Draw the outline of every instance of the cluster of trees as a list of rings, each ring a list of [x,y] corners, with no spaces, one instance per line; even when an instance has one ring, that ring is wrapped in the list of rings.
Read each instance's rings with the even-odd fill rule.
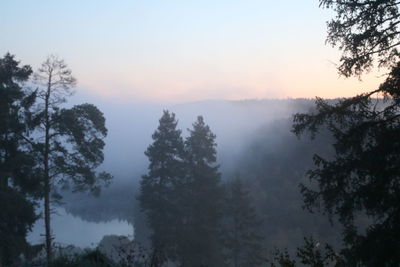
[[[330,217],[337,216],[342,229],[342,249],[336,251],[329,245],[324,246],[312,238],[305,238],[305,245],[297,249],[297,259],[292,259],[288,252],[277,252],[273,266],[295,266],[299,264],[310,266],[399,266],[400,236],[399,222],[400,218],[400,140],[400,65],[398,48],[400,44],[398,25],[400,21],[399,2],[392,0],[375,1],[355,0],[351,1],[331,0],[320,0],[321,6],[335,9],[337,16],[328,25],[328,42],[334,45],[339,45],[343,53],[339,70],[341,74],[348,77],[354,75],[358,76],[372,68],[376,61],[380,67],[390,69],[386,79],[377,89],[354,97],[339,100],[334,103],[317,98],[315,112],[294,115],[293,132],[299,136],[308,131],[313,137],[323,131],[331,134],[333,141],[333,156],[313,155],[315,167],[308,172],[308,178],[316,184],[312,186],[300,185],[305,205],[310,211],[320,211]],[[358,222],[361,217],[364,221],[362,228]]]
[[[70,108],[61,108],[62,104],[66,102],[66,98],[72,94],[72,89],[76,82],[64,61],[54,56],[48,57],[31,79],[33,72],[30,66],[21,66],[12,55],[6,54],[0,61],[0,198],[2,205],[0,216],[0,265],[13,265],[20,254],[29,247],[26,241],[26,235],[38,217],[35,210],[39,200],[43,200],[43,209],[45,225],[45,245],[48,263],[52,260],[51,203],[60,199],[58,188],[70,188],[74,191],[90,191],[97,194],[101,186],[108,183],[111,177],[108,173],[96,173],[95,169],[103,160],[104,139],[107,134],[104,116],[94,105],[88,104],[77,105]],[[28,85],[36,87],[31,90]]]
[[[377,90],[331,103],[318,98],[314,113],[294,115],[293,132],[298,135],[308,132],[313,136],[323,131],[331,134],[333,142],[333,156],[314,155],[314,168],[307,173],[314,186],[300,185],[306,207],[338,218],[341,225],[343,248],[339,251],[312,238],[305,238],[305,246],[297,248],[296,260],[287,252],[276,252],[274,265],[293,266],[300,264],[311,266],[399,266],[400,252],[400,67],[399,54],[400,36],[397,25],[400,21],[399,2],[392,0],[320,0],[321,6],[335,9],[337,17],[328,24],[328,43],[339,45],[343,53],[339,70],[344,76],[359,75],[371,68],[375,62],[391,71]],[[52,260],[50,218],[50,202],[58,197],[56,187],[72,185],[74,190],[97,192],[101,183],[110,181],[107,173],[97,174],[92,170],[103,161],[103,139],[107,132],[101,112],[94,105],[84,104],[68,109],[60,108],[75,82],[64,62],[54,57],[47,59],[34,77],[38,88],[30,91],[22,85],[28,81],[32,73],[30,66],[20,66],[13,56],[7,54],[0,62],[0,199],[2,206],[0,219],[0,246],[0,264],[11,265],[26,246],[25,235],[37,218],[34,207],[37,200],[43,199],[46,230],[46,247],[48,260]],[[151,232],[151,243],[155,259],[166,259],[181,266],[257,266],[263,262],[262,237],[259,230],[260,224],[248,193],[239,179],[223,185],[216,162],[215,135],[199,116],[185,140],[182,136],[173,113],[165,111],[153,136],[153,142],[146,151],[150,163],[148,173],[142,177],[139,201]],[[360,217],[366,219],[363,228],[357,223]]]
[[[247,191],[239,179],[225,185],[221,183],[220,175],[216,161],[216,149],[215,136],[200,115],[189,131],[188,137],[184,140],[181,135],[181,131],[177,127],[177,121],[173,113],[165,111],[159,122],[159,126],[152,136],[153,142],[145,152],[150,161],[148,174],[143,176],[141,182],[140,205],[146,216],[147,222],[151,232],[151,244],[154,250],[163,252],[168,260],[182,266],[223,266],[227,264],[231,266],[258,266],[262,261],[263,252],[261,242],[263,238],[259,233],[260,222],[252,205],[252,201]]]

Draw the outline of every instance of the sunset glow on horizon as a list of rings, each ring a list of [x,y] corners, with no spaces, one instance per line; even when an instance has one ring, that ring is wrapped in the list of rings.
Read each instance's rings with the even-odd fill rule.
[[[278,2],[269,0],[241,1],[160,1],[81,1],[75,0],[66,2],[45,0],[37,1],[16,0],[2,5],[3,14],[0,18],[0,51],[2,55],[8,52],[15,54],[17,59],[36,68],[48,54],[54,53],[65,59],[78,81],[78,90],[101,97],[112,98],[128,101],[146,101],[172,103],[210,99],[227,99],[232,100],[262,98],[311,98],[317,96],[329,98],[350,96],[375,89],[383,79],[376,73],[368,74],[363,79],[339,77],[336,67],[340,57],[338,49],[325,45],[326,31],[326,22],[333,16],[331,12],[319,8],[316,0]],[[16,23],[15,16],[20,18]]]

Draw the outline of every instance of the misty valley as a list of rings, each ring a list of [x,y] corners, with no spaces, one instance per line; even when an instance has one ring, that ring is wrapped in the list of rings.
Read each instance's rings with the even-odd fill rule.
[[[100,254],[117,263],[138,266],[155,263],[173,265],[185,260],[189,266],[194,266],[199,262],[212,259],[207,265],[231,263],[237,266],[263,264],[273,259],[275,251],[289,248],[293,254],[295,246],[301,245],[305,236],[311,236],[320,242],[339,243],[335,229],[325,216],[311,215],[302,208],[301,194],[298,189],[299,183],[309,184],[305,174],[312,165],[312,155],[319,153],[328,157],[333,153],[331,146],[332,139],[330,133],[324,133],[313,140],[309,136],[299,139],[292,131],[293,114],[314,111],[314,100],[305,99],[224,101],[220,100],[199,101],[167,106],[154,104],[138,105],[104,102],[99,99],[97,105],[106,119],[108,134],[104,141],[104,161],[95,168],[98,173],[106,172],[114,177],[95,193],[64,182],[62,175],[60,182],[52,184],[50,199],[52,257],[56,257],[56,265],[65,258],[85,255],[87,249]],[[38,201],[34,212],[39,215],[27,235],[27,240],[35,251],[30,257],[33,264],[40,264],[47,257],[43,245],[46,241],[45,222],[42,211],[44,206]],[[209,249],[207,258],[197,252],[201,244],[194,241],[207,237],[203,242]],[[155,251],[152,244],[156,238],[165,234],[174,236],[172,240],[167,237]],[[70,139],[56,139],[55,147],[73,144]],[[83,180],[75,183],[93,179],[95,174],[82,172]],[[172,206],[164,206],[168,201],[183,201]],[[150,223],[146,207],[153,215],[155,219]],[[80,161],[71,163],[70,168],[80,167]],[[64,158],[69,156],[65,150],[57,150]],[[173,251],[181,246],[187,250],[183,252]],[[70,99],[73,104],[79,96],[74,96]],[[194,207],[195,216],[187,212]],[[163,213],[167,211],[174,213],[172,217]],[[92,124],[97,122],[91,117],[87,117]],[[165,188],[160,191],[160,183],[165,183]],[[192,220],[191,215],[196,219],[190,224],[184,221]],[[55,156],[54,168],[59,164]],[[201,235],[189,237],[197,232]],[[121,257],[121,251],[128,254]],[[160,177],[170,181],[164,182]]]
[[[400,2],[395,0],[235,1],[92,1],[36,1],[17,0],[0,2],[0,267],[348,267],[400,267],[400,30]]]
[[[308,213],[302,209],[301,196],[297,186],[304,178],[306,172],[312,165],[311,157],[315,152],[315,142],[326,144],[324,149],[329,151],[329,139],[312,142],[306,138],[299,140],[290,131],[292,116],[295,112],[306,111],[312,108],[314,101],[302,99],[294,100],[283,100],[214,101],[206,101],[167,107],[165,108],[175,113],[179,122],[178,129],[187,129],[197,114],[203,114],[205,120],[216,135],[217,151],[217,159],[223,182],[234,180],[237,176],[241,177],[255,202],[260,218],[264,221],[267,239],[271,251],[278,245],[283,248],[301,242],[304,235],[315,234],[319,239],[322,234],[334,239],[336,235],[329,236],[330,225],[327,219],[316,216],[310,221]],[[75,225],[77,240],[73,245],[94,243],[99,241],[104,234],[98,232],[96,236],[88,233],[94,239],[83,241],[82,230],[98,223],[108,234],[123,235],[133,235],[134,225],[138,225],[134,235],[137,239],[142,238],[141,242],[146,242],[146,229],[139,229],[144,220],[137,198],[139,192],[141,176],[147,172],[147,160],[144,152],[151,141],[151,134],[157,126],[158,118],[163,111],[163,107],[154,107],[152,112],[129,111],[129,107],[103,107],[109,125],[115,125],[116,128],[108,127],[110,133],[106,140],[105,161],[101,167],[114,175],[113,183],[108,187],[103,188],[101,194],[97,197],[82,193],[73,193],[63,192],[62,207],[67,211],[55,216],[58,229],[68,228],[73,217],[83,219],[84,226]],[[134,114],[127,123],[138,128],[117,124],[122,113]],[[120,220],[120,227],[113,233],[109,227],[118,224],[115,220]],[[142,113],[146,113],[148,125],[141,125]],[[37,238],[44,228],[34,227],[34,233]],[[113,167],[115,159],[123,159],[123,163]],[[66,244],[62,237],[55,236],[55,241]],[[70,241],[76,235],[72,232],[67,234]],[[113,111],[108,117],[106,110]],[[126,221],[132,228],[127,230]]]
[[[301,208],[301,196],[297,185],[304,177],[305,173],[312,163],[311,156],[317,152],[313,147],[314,143],[306,138],[299,140],[290,131],[293,113],[311,110],[314,101],[305,99],[283,100],[210,101],[206,101],[163,107],[142,107],[144,112],[128,106],[99,106],[105,113],[107,124],[115,127],[108,127],[110,133],[106,140],[105,160],[101,168],[113,174],[114,178],[110,186],[103,188],[99,196],[92,196],[85,193],[74,193],[63,191],[62,205],[57,210],[54,217],[55,228],[61,229],[73,224],[77,234],[60,232],[63,237],[55,236],[55,243],[78,245],[84,244],[88,246],[101,240],[104,235],[100,229],[109,234],[132,236],[136,218],[139,224],[143,220],[137,199],[141,176],[146,173],[148,163],[144,152],[151,141],[151,134],[157,126],[158,119],[164,108],[175,113],[179,122],[179,129],[189,128],[192,120],[199,114],[203,114],[204,118],[216,136],[218,165],[224,182],[232,180],[239,176],[244,180],[259,208],[260,216],[268,218],[269,240],[272,250],[274,245],[280,244],[284,247],[295,242],[301,242],[305,227],[309,227],[307,234],[311,234],[316,225],[310,225],[306,218],[304,225],[299,224],[292,229],[284,228],[284,223],[297,225],[293,220],[300,214],[307,218],[308,213]],[[31,235],[35,237],[35,243],[40,243],[40,234],[43,230],[38,221]],[[131,114],[127,124],[139,127],[129,127],[118,123],[123,114]],[[330,228],[328,221],[320,218],[321,232],[325,232],[324,227]],[[148,124],[141,124],[145,112]],[[115,159],[123,159],[122,163],[114,165]],[[89,232],[91,227],[95,228],[94,233]],[[65,240],[77,240],[68,244]],[[287,234],[289,230],[297,234]],[[287,184],[287,188],[283,188],[283,183]],[[144,234],[134,233],[139,237]],[[256,192],[261,190],[261,184],[264,192]],[[325,149],[329,149],[328,142]],[[80,229],[79,222],[83,224]],[[272,240],[271,235],[276,236]],[[109,109],[110,115],[106,114]]]

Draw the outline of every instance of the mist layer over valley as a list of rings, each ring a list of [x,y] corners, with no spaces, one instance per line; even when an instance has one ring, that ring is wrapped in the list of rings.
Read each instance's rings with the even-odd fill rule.
[[[228,181],[240,176],[250,191],[258,213],[263,222],[262,231],[266,248],[270,251],[275,247],[285,247],[302,242],[302,237],[312,235],[335,244],[337,240],[327,218],[310,214],[302,209],[302,199],[298,186],[300,182],[307,183],[306,172],[312,165],[312,155],[317,152],[328,156],[330,139],[323,135],[312,142],[306,137],[299,139],[290,131],[294,113],[310,111],[314,104],[313,100],[301,99],[271,100],[250,100],[236,101],[212,100],[171,105],[145,104],[115,104],[96,102],[107,119],[106,124],[109,132],[106,142],[104,163],[100,168],[111,173],[114,177],[110,186],[102,189],[101,194],[97,197],[82,193],[73,193],[61,190],[63,205],[57,208],[60,214],[54,214],[55,241],[64,244],[71,244],[82,247],[96,245],[104,235],[121,235],[132,236],[141,243],[148,243],[149,231],[145,225],[145,219],[140,210],[137,198],[141,176],[147,173],[148,161],[144,152],[152,141],[151,136],[157,127],[158,121],[165,109],[175,113],[184,137],[198,115],[202,115],[205,121],[216,135],[217,151],[217,161],[220,166],[223,181]],[[39,220],[30,236],[31,242],[40,242],[43,222]],[[56,229],[65,229],[74,225],[67,235]]]
[[[0,267],[193,267],[400,266],[400,0],[235,1],[17,1],[1,2],[0,84]]]

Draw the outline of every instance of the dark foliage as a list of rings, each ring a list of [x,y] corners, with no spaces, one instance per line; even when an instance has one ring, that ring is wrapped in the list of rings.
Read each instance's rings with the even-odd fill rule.
[[[281,266],[282,267],[291,267],[298,266],[299,263],[303,266],[318,267],[330,266],[335,267],[342,267],[346,266],[341,257],[327,244],[322,248],[320,243],[316,241],[312,237],[308,238],[304,238],[304,245],[298,248],[295,257],[290,256],[287,250],[281,251],[277,248],[274,254],[270,266],[273,267]]]
[[[0,218],[0,265],[14,266],[18,260],[18,256],[29,247],[26,241],[26,236],[36,219],[32,197],[36,195],[35,191],[37,187],[35,182],[34,157],[30,152],[30,148],[23,136],[27,130],[33,96],[23,89],[23,82],[27,81],[32,72],[30,66],[19,66],[19,62],[14,59],[14,56],[7,54],[0,60],[0,201],[1,205]]]
[[[380,67],[391,67],[396,64],[399,59],[399,54],[398,47],[400,44],[400,34],[398,27],[400,21],[399,6],[399,2],[395,0],[351,0],[347,1],[337,0],[320,0],[320,6],[334,9],[337,17],[328,23],[328,35],[327,42],[335,46],[338,45],[343,54],[341,60],[341,64],[339,68],[340,73],[346,76],[359,75],[366,70],[370,70],[375,60],[377,60]]]
[[[225,192],[223,222],[221,227],[225,251],[225,257],[229,266],[237,267],[242,266],[260,266],[264,261],[265,251],[263,248],[263,238],[261,228],[262,223],[253,205],[253,200],[250,195],[250,191],[247,190],[242,182],[238,177],[232,181],[227,183]]]
[[[154,141],[148,148],[145,153],[149,160],[149,170],[148,174],[143,176],[141,182],[141,190],[139,198],[141,208],[145,212],[148,224],[152,232],[152,247],[164,250],[167,254],[169,258],[176,258],[176,237],[180,228],[178,210],[180,206],[177,193],[177,188],[180,182],[185,177],[183,153],[184,153],[184,145],[180,130],[176,129],[177,123],[174,114],[165,110],[163,115],[159,121],[159,127],[154,133],[152,137]]]
[[[333,133],[335,140],[335,156],[333,160],[329,160],[317,155],[313,156],[317,168],[309,172],[310,178],[318,182],[318,190],[312,190],[302,185],[302,191],[308,208],[321,206],[327,214],[338,214],[344,229],[343,237],[348,248],[344,252],[350,259],[373,265],[382,262],[399,262],[400,258],[398,252],[400,248],[398,241],[400,231],[397,222],[400,218],[400,186],[398,182],[400,175],[400,145],[398,137],[400,133],[399,121],[400,117],[397,94],[392,85],[397,78],[397,67],[379,89],[390,87],[393,91],[383,100],[372,100],[371,93],[340,101],[335,105],[330,105],[321,99],[317,101],[317,112],[313,114],[299,114],[295,116],[294,132],[300,134],[304,131],[310,131],[314,134],[323,124]],[[355,227],[355,221],[360,213],[371,217],[371,222],[364,233]]]
[[[49,56],[42,64],[35,75],[35,81],[38,86],[37,93],[37,99],[35,103],[36,112],[32,117],[32,128],[36,137],[32,142],[38,153],[37,161],[40,169],[42,187],[41,196],[44,200],[44,213],[47,260],[52,261],[52,234],[50,221],[51,217],[50,211],[51,200],[59,201],[61,197],[57,192],[58,188],[72,188],[72,191],[89,191],[97,195],[102,185],[108,185],[111,178],[110,174],[104,172],[96,174],[96,169],[103,161],[104,138],[107,134],[104,115],[92,104],[81,104],[69,109],[63,109],[59,106],[66,102],[66,98],[71,95],[76,82],[65,62],[55,56]]]
[[[219,231],[219,224],[221,216],[221,210],[222,192],[220,184],[220,176],[216,163],[215,136],[204,122],[202,117],[199,117],[185,142],[181,137],[181,131],[176,129],[177,123],[174,115],[165,110],[159,126],[153,136],[153,143],[145,152],[149,159],[149,173],[143,176],[141,181],[140,204],[147,218],[148,226],[152,232],[152,245],[153,249],[165,252],[169,260],[176,261],[184,266],[221,266],[222,262],[221,245]]]
[[[185,143],[187,175],[181,195],[183,196],[182,204],[184,217],[183,218],[183,227],[179,236],[181,261],[184,266],[223,266],[222,246],[220,238],[219,229],[221,220],[223,195],[220,180],[219,166],[217,164],[215,136],[210,129],[205,123],[203,117],[199,116],[191,129],[189,129],[189,135],[186,139]]]
[[[317,190],[302,186],[306,206],[310,209],[319,208],[330,215],[337,214],[343,227],[343,240],[345,246],[341,253],[349,265],[378,266],[397,266],[400,261],[400,228],[398,222],[400,218],[400,119],[400,67],[397,50],[399,39],[397,28],[399,21],[398,7],[399,3],[395,1],[321,1],[322,5],[336,8],[338,19],[330,24],[328,41],[340,44],[344,49],[343,64],[340,70],[346,75],[359,74],[370,67],[374,58],[378,59],[379,63],[391,67],[391,72],[383,83],[374,91],[339,101],[335,104],[330,104],[321,99],[317,99],[315,113],[307,114],[297,114],[294,118],[293,130],[298,136],[306,131],[315,134],[324,127],[334,135],[335,158],[327,159],[319,155],[314,156],[315,169],[309,172],[310,179],[318,184]],[[361,216],[368,217],[365,229],[356,226],[356,222]]]
[[[89,251],[81,255],[77,255],[73,257],[60,257],[52,261],[49,265],[49,267],[119,267],[98,250],[92,250],[94,251]]]
[[[28,252],[29,246],[26,240],[26,236],[37,218],[34,211],[34,203],[28,200],[25,195],[11,188],[0,188],[0,203],[2,203],[1,209],[0,222],[0,263],[6,266],[17,266],[20,254]]]

